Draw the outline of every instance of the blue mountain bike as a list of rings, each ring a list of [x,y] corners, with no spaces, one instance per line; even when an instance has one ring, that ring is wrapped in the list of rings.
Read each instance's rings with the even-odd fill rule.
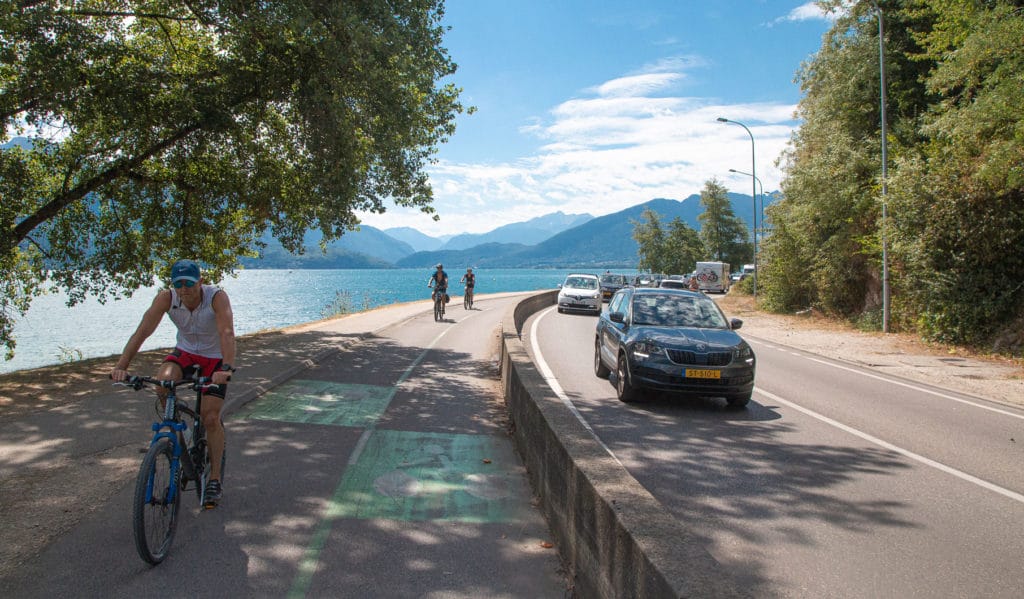
[[[204,494],[210,471],[209,454],[205,431],[200,416],[203,391],[215,386],[208,377],[198,377],[179,380],[161,380],[148,377],[130,376],[121,384],[137,391],[148,385],[168,390],[162,409],[157,399],[157,411],[163,419],[152,424],[154,436],[139,469],[133,497],[133,529],[136,548],[141,558],[152,565],[160,564],[168,555],[175,532],[182,495],[189,483],[193,482],[200,505],[207,509],[215,507],[215,503],[207,501]],[[195,410],[177,398],[176,388],[184,386],[196,392]],[[223,474],[224,458],[222,454],[221,468]]]

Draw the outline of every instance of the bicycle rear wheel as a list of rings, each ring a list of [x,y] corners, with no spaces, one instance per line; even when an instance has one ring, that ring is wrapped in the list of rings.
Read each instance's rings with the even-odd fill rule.
[[[162,437],[150,447],[142,462],[137,478],[133,501],[133,528],[136,547],[141,558],[151,564],[156,565],[165,559],[169,551],[177,525],[177,516],[180,505],[180,496],[177,491],[179,481],[172,481],[173,450],[170,440]]]

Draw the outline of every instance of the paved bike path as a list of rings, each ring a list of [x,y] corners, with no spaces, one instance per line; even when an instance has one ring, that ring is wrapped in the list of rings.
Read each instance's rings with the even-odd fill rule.
[[[434,323],[429,302],[395,306],[242,341],[239,376],[232,382],[225,501],[216,511],[198,512],[193,495],[187,498],[170,558],[154,569],[135,557],[129,524],[132,484],[122,479],[115,493],[13,575],[0,580],[0,595],[39,596],[70,593],[76,596],[139,596],[168,585],[172,595],[332,597],[403,596],[563,596],[565,588],[544,522],[532,504],[521,466],[506,435],[502,405],[498,401],[495,327],[515,294],[478,297],[477,310],[466,312],[450,303],[447,322]],[[153,410],[123,409],[136,446]],[[19,423],[21,431],[62,419],[62,414],[43,413]],[[104,399],[121,406],[139,398],[132,393],[107,391]],[[68,446],[103,445],[79,433]],[[209,566],[216,576],[195,575]]]

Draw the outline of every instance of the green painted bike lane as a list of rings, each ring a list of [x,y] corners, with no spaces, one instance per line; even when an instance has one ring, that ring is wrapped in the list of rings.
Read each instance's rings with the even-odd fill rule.
[[[466,434],[380,428],[379,424],[401,390],[415,393],[416,385],[410,379],[451,328],[444,328],[425,345],[392,384],[371,384],[307,378],[289,380],[236,412],[231,418],[315,426],[332,426],[362,429],[362,435],[347,461],[339,463],[339,481],[311,537],[289,591],[289,597],[307,597],[316,575],[325,568],[323,553],[337,523],[347,520],[386,520],[411,523],[509,524],[540,517],[530,511],[521,466],[506,437],[492,433]]]

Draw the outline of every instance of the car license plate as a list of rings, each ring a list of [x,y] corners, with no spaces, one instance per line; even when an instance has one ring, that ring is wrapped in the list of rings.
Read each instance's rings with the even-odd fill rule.
[[[715,379],[721,379],[721,370],[705,369],[685,369],[685,377],[688,378]]]

